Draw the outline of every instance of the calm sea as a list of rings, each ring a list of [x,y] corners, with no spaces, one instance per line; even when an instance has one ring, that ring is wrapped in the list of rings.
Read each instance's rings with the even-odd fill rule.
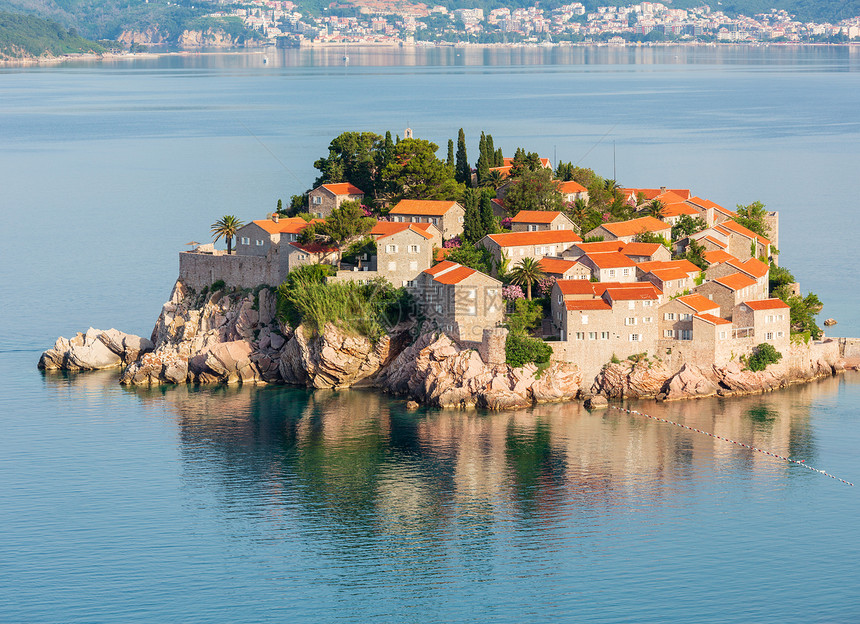
[[[342,130],[412,131],[443,146],[463,126],[473,160],[482,129],[508,154],[518,146],[614,176],[624,185],[682,187],[729,207],[758,200],[781,213],[780,258],[839,321],[833,335],[860,335],[856,202],[860,151],[860,48],[653,48],[348,50],[290,50],[248,55],[196,55],[0,70],[0,322],[0,622],[367,622],[860,622],[858,490],[811,471],[680,429],[613,411],[591,414],[572,404],[510,413],[406,412],[402,403],[370,392],[311,392],[287,388],[121,389],[114,373],[43,375],[34,368],[40,349],[91,325],[148,335],[177,274],[177,253],[187,242],[209,240],[208,225],[225,213],[256,219],[314,182],[313,162]],[[850,375],[766,396],[665,405],[641,403],[639,409],[796,458],[852,481],[860,481],[860,378]]]

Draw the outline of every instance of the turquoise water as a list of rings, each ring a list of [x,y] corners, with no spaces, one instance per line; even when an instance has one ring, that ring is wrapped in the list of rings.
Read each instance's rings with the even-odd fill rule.
[[[860,620],[856,490],[805,469],[650,421],[611,412],[590,414],[571,404],[505,414],[405,411],[402,403],[368,392],[313,393],[287,388],[122,390],[113,373],[45,376],[34,369],[39,349],[90,325],[148,334],[176,276],[177,253],[188,240],[207,241],[209,224],[226,212],[255,219],[313,182],[312,162],[342,129],[405,129],[443,145],[463,125],[473,152],[484,129],[508,152],[519,145],[611,175],[615,142],[617,177],[624,185],[683,187],[728,206],[760,199],[781,213],[780,258],[827,303],[824,315],[838,317],[837,335],[858,335],[858,277],[853,261],[860,99],[858,54],[845,48],[771,49],[424,51],[416,55],[352,51],[346,68],[338,51],[281,51],[264,67],[257,56],[197,56],[0,71],[0,172],[4,241],[0,249],[0,415],[0,622],[323,621],[854,622]],[[668,405],[645,404],[638,409],[795,457],[852,481],[860,481],[857,376],[847,376],[766,396]]]

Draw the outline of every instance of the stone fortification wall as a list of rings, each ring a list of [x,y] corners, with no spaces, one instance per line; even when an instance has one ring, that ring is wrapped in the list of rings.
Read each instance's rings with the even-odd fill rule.
[[[226,255],[225,253],[205,254],[190,252],[180,252],[179,257],[180,263],[179,280],[188,287],[199,290],[221,279],[228,287],[253,288],[261,284],[274,286],[279,284],[277,265],[271,262],[265,257],[240,255]]]
[[[840,359],[841,341],[828,339],[823,341],[811,341],[807,344],[803,342],[792,342],[787,351],[783,353],[783,364],[787,365],[791,377],[808,377],[810,371],[815,372],[820,368],[816,363],[825,362],[833,365]]]
[[[854,338],[837,338],[841,357],[848,359],[860,359],[860,339]]]

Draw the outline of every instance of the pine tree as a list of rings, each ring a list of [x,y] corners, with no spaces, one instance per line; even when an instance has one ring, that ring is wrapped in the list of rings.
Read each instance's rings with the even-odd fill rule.
[[[475,189],[466,189],[463,198],[463,204],[465,209],[463,238],[469,243],[474,243],[482,238],[484,234],[480,211],[480,201],[481,195],[479,190]]]
[[[480,208],[480,215],[482,226],[482,234],[485,235],[495,232],[495,218],[493,210],[492,199],[494,195],[493,193],[484,192],[481,197]]]
[[[455,173],[455,177],[456,181],[471,187],[471,168],[469,164],[467,155],[464,131],[461,127],[458,134],[458,143],[456,156]]]
[[[282,201],[279,197],[277,204],[276,212],[280,214],[283,210],[283,206]]]
[[[447,164],[450,169],[454,170],[455,163],[454,152],[454,143],[452,139],[448,139],[447,158]]]

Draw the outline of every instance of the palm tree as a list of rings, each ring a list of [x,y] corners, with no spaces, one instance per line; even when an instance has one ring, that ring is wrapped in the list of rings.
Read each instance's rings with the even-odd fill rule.
[[[226,215],[211,225],[211,231],[214,235],[214,241],[218,241],[222,237],[226,238],[227,250],[228,256],[232,251],[232,240],[236,233],[244,224],[233,215]]]
[[[586,200],[579,198],[573,202],[573,206],[570,210],[570,215],[575,224],[581,228],[583,223],[588,215],[588,206]]]
[[[485,179],[481,182],[481,186],[491,187],[496,189],[501,186],[504,181],[504,179],[500,171],[494,170],[489,172]]]
[[[655,199],[650,202],[648,206],[646,211],[648,215],[658,219],[663,219],[664,204],[659,200]]]
[[[539,261],[533,258],[523,258],[510,273],[511,282],[518,285],[526,285],[527,291],[527,299],[532,300],[532,284],[535,283],[546,275],[540,266]]]

